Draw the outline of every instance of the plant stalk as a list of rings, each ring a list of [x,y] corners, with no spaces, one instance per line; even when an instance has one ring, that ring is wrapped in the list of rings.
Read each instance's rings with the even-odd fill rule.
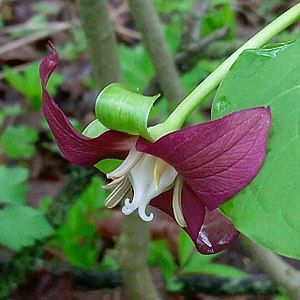
[[[79,6],[82,24],[86,37],[93,67],[97,87],[101,89],[112,82],[121,81],[123,77],[121,71],[119,61],[117,54],[117,47],[111,23],[109,18],[108,5],[107,0],[76,0]],[[124,217],[124,231],[122,237],[117,246],[115,251],[116,257],[119,262],[124,281],[124,287],[132,300],[139,299],[155,300],[159,299],[147,263],[147,250],[149,239],[149,224],[140,220],[136,216],[132,215]]]
[[[198,86],[198,87],[181,102],[164,123],[155,126],[150,129],[151,135],[156,139],[170,132],[177,130],[181,128],[185,120],[194,109],[205,100],[206,97],[216,88],[227,73],[233,64],[242,52],[247,49],[256,48],[263,46],[266,43],[273,37],[285,29],[299,19],[300,15],[300,2],[280,16],[250,39],[227,59],[213,72],[203,81]]]
[[[119,62],[116,43],[112,25],[109,17],[108,8],[108,0],[77,0],[77,2],[79,9],[81,23],[84,30],[93,69],[94,77],[97,88],[101,90],[110,83],[115,82],[122,82],[122,75]]]
[[[142,34],[144,44],[151,58],[152,63],[153,63],[161,90],[166,98],[169,100],[170,104],[176,104],[184,98],[184,92],[176,66],[171,53],[167,45],[159,18],[155,10],[152,0],[128,0],[132,14],[138,28]]]
[[[262,271],[266,273],[268,277],[280,286],[284,287],[290,299],[299,300],[300,298],[300,272],[295,269],[276,254],[269,250],[253,242],[249,238],[244,237],[246,243],[247,249],[249,249],[251,256],[261,269]]]
[[[117,249],[113,251],[113,255],[121,266],[123,278],[123,282],[128,294],[130,300],[156,300],[160,299],[157,291],[154,285],[151,274],[147,264],[147,253],[150,236],[150,229],[149,224],[140,219],[138,215],[136,213],[125,217],[123,232],[118,244]]]

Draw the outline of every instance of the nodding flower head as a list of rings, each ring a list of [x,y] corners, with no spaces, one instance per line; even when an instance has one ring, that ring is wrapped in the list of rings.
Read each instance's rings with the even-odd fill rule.
[[[82,166],[91,166],[106,158],[117,158],[125,160],[116,170],[106,175],[112,181],[103,187],[112,191],[110,195],[106,200],[106,207],[111,208],[123,201],[122,211],[126,216],[136,211],[143,220],[150,221],[154,217],[152,212],[147,212],[148,205],[158,208],[171,216],[190,236],[199,251],[206,254],[219,252],[227,247],[237,238],[238,234],[233,225],[226,217],[219,212],[218,207],[238,193],[252,181],[262,166],[266,151],[267,138],[271,124],[271,117],[270,108],[259,107],[235,112],[220,119],[174,131],[154,141],[149,141],[139,136],[113,130],[108,130],[93,139],[76,131],[48,93],[46,86],[49,78],[58,64],[58,55],[52,46],[52,51],[42,62],[40,68],[40,74],[42,86],[43,111],[59,147],[66,159],[75,164]]]

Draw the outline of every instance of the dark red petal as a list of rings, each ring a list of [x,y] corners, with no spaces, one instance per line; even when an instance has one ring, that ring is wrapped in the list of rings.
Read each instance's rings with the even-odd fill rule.
[[[111,157],[116,158],[124,158],[127,154],[129,149],[133,146],[136,141],[136,137],[124,133],[113,131],[106,132],[96,138],[89,138],[76,131],[70,123],[64,114],[55,103],[46,88],[47,83],[49,78],[57,66],[58,62],[58,54],[50,43],[52,51],[42,62],[40,66],[40,75],[42,87],[42,105],[44,114],[55,138],[58,146],[66,159],[75,164],[83,166],[91,166],[103,159]]]
[[[139,139],[136,146],[138,151],[144,152],[159,157],[174,167],[197,196],[211,210],[216,208],[242,190],[245,186],[251,182],[261,168],[265,156],[267,139],[271,123],[271,114],[269,108],[254,108],[233,113],[217,120],[194,126],[177,131],[164,136],[154,143],[151,144],[143,139]]]
[[[201,200],[197,198],[193,191],[190,189],[188,185],[184,184],[182,192],[182,210],[187,226],[183,228],[190,236],[198,249],[198,242],[197,242],[200,229],[203,223],[205,211],[205,208]],[[172,204],[172,189],[155,198],[150,202],[150,206],[151,205],[158,208],[163,211],[169,215],[174,219]]]
[[[197,247],[200,252],[204,254],[214,254],[219,252],[223,250],[232,244],[239,237],[239,233],[234,227],[231,221],[222,214],[216,209],[211,211],[206,210],[204,221],[199,233],[197,241]]]

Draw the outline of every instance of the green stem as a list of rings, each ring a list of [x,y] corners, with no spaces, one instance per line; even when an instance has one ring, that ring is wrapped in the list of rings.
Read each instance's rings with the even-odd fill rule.
[[[126,288],[127,296],[132,300],[159,300],[160,297],[153,281],[152,276],[147,263],[147,254],[150,237],[150,228],[148,223],[141,220],[139,216],[136,213],[125,217],[123,232],[116,249],[112,252],[115,258],[120,264],[123,277],[123,283]]]
[[[299,19],[300,13],[300,2],[280,16],[254,36],[236,51],[212,73],[190,94],[182,101],[165,122],[154,127],[150,128],[151,135],[156,139],[170,132],[180,129],[186,119],[195,108],[204,101],[207,96],[218,86],[220,82],[225,76],[233,64],[242,52],[247,49],[261,47],[273,37],[285,29]]]

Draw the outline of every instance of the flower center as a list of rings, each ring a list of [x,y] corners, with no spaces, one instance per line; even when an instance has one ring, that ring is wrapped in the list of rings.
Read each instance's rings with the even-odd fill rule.
[[[172,187],[178,172],[171,166],[159,159],[151,155],[138,152],[133,148],[132,148],[124,162],[115,170],[106,176],[114,181],[103,187],[106,189],[114,189],[110,196],[106,199],[106,207],[111,208],[118,204],[123,199],[124,199],[132,187],[133,191],[133,195],[132,199],[126,198],[122,211],[125,215],[129,215],[138,209],[139,216],[145,221],[151,221],[153,218],[153,213],[147,215],[146,208],[151,200]]]
[[[160,194],[171,188],[177,174],[176,170],[168,164],[164,165],[164,169],[160,175],[158,181],[155,175],[155,170],[157,162],[157,158],[148,154],[144,154],[136,165],[130,170],[129,178],[134,192],[132,200],[126,199],[124,207],[122,208],[122,212],[126,215],[130,215],[133,211],[138,210],[139,216],[145,221],[151,221],[153,218],[153,214],[147,215],[146,212],[146,208],[149,202],[154,198]]]

